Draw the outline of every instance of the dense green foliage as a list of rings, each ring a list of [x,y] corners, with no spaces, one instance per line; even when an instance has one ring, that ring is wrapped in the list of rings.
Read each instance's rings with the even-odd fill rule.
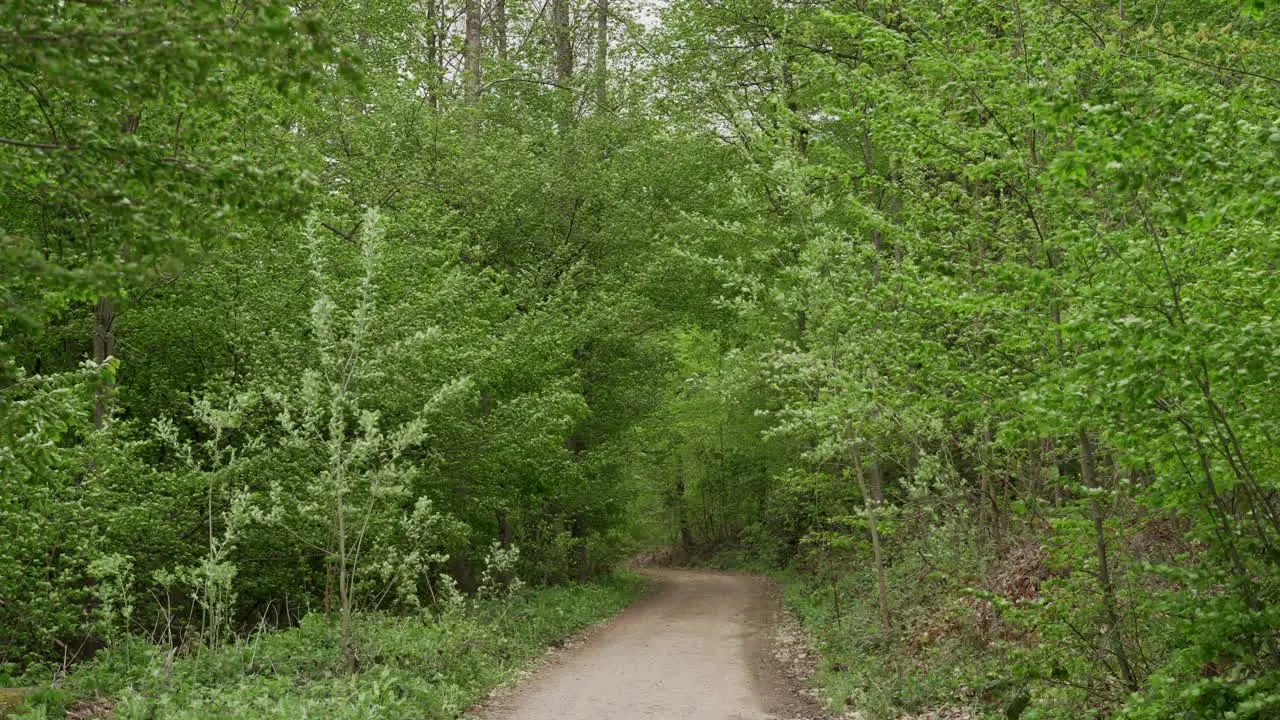
[[[769,567],[789,567],[798,605],[828,648],[829,686],[876,717],[949,702],[1008,717],[1268,717],[1280,711],[1280,393],[1280,233],[1280,21],[1267,2],[676,0],[657,9],[618,0],[60,2],[24,0],[0,8],[0,621],[0,671],[35,679],[91,659],[157,670],[167,679],[210,662],[236,667],[246,647],[331,655],[318,671],[388,714],[399,700],[448,714],[451,694],[392,699],[364,686],[373,667],[418,675],[434,636],[396,662],[371,660],[386,637],[458,604],[457,594],[502,595],[485,614],[528,610],[527,588],[590,580],[643,544],[734,545]],[[165,690],[125,673],[99,689],[177,718],[226,695],[195,679]],[[251,659],[233,680],[245,703],[218,712],[286,712]]]
[[[1211,3],[747,2],[676,5],[665,30],[679,40],[675,74],[710,79],[671,87],[679,106],[740,151],[723,202],[689,218],[689,231],[726,285],[721,302],[739,315],[718,366],[701,368],[702,391],[680,402],[711,413],[726,433],[685,441],[686,534],[696,540],[738,537],[759,557],[798,566],[813,580],[810,616],[852,678],[833,685],[879,716],[932,703],[976,704],[1011,717],[1269,717],[1280,711],[1280,659],[1276,645],[1280,478],[1277,327],[1280,178],[1279,74],[1274,13],[1240,14],[1235,5]],[[763,417],[767,443],[754,439]]]

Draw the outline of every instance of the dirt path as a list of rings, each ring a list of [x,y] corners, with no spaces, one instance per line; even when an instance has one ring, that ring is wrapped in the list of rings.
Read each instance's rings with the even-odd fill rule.
[[[486,717],[496,720],[627,720],[643,718],[718,720],[759,720],[818,716],[791,689],[783,674],[773,668],[769,652],[769,627],[777,607],[773,592],[766,580],[749,575],[678,570],[646,570],[656,586],[648,597],[587,638],[582,646],[572,649],[491,704]]]

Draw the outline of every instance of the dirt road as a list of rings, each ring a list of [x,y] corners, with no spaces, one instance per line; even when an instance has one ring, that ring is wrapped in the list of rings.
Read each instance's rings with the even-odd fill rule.
[[[486,716],[495,720],[629,720],[643,718],[717,720],[759,720],[814,716],[770,663],[768,630],[777,606],[766,580],[748,575],[677,570],[646,570],[655,583],[654,592],[574,648],[492,703]]]

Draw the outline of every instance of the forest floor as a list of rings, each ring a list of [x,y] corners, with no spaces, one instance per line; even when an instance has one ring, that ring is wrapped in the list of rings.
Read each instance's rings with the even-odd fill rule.
[[[794,672],[794,652],[786,648],[788,633],[780,632],[781,609],[775,585],[765,578],[750,574],[650,568],[642,572],[652,579],[653,591],[640,602],[562,649],[545,665],[517,685],[497,694],[484,710],[484,717],[500,720],[607,719],[622,720],[645,718],[723,720],[808,719],[826,717],[811,694],[804,692],[802,673]]]

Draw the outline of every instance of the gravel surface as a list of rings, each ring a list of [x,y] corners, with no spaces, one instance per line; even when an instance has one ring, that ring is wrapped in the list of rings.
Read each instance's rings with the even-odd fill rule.
[[[493,720],[627,720],[645,718],[716,720],[793,720],[823,717],[811,695],[801,692],[801,682],[777,656],[773,628],[779,612],[776,590],[768,580],[753,575],[682,570],[645,570],[655,585],[651,594],[607,624],[579,638],[555,654],[548,663],[512,688],[493,697],[482,715]]]

